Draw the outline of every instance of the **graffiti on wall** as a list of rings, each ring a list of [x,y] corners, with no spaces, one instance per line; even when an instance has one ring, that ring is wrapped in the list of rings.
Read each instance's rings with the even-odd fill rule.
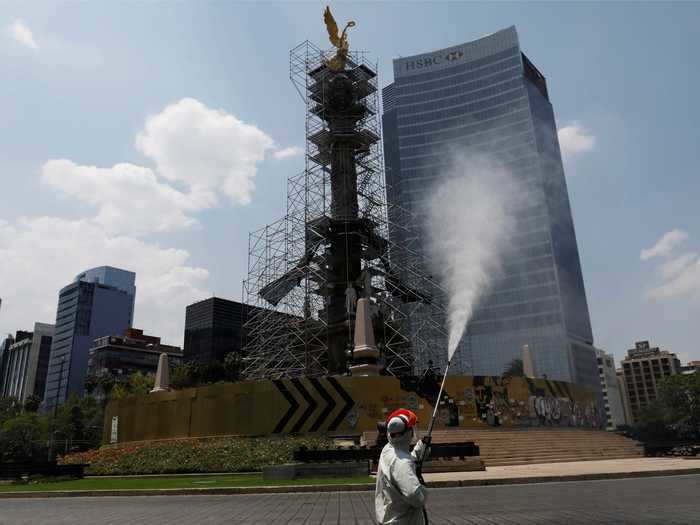
[[[536,383],[533,379],[521,378],[514,385],[512,377],[486,377],[474,377],[473,387],[476,419],[491,426],[500,426],[504,424],[520,426],[561,426],[598,428],[603,420],[595,399],[576,400],[567,384],[557,381],[541,380]],[[527,387],[526,396],[522,390],[523,382]]]

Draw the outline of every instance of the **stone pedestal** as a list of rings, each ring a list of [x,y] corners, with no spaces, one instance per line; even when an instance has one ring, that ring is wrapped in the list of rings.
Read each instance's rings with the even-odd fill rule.
[[[378,376],[383,368],[378,364],[379,352],[375,343],[373,327],[371,319],[369,299],[362,297],[357,302],[355,325],[353,359],[353,364],[350,368],[352,376]]]

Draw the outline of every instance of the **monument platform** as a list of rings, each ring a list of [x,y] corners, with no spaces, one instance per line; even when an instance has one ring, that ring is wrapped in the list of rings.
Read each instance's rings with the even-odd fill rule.
[[[110,402],[106,410],[104,435],[106,444],[165,439],[223,436],[252,436],[298,434],[317,434],[358,437],[364,432],[376,430],[376,423],[385,419],[387,414],[399,407],[409,408],[419,416],[419,427],[426,428],[439,390],[438,377],[371,377],[327,376],[221,384],[131,397]],[[604,422],[604,415],[599,410],[594,392],[580,385],[542,379],[465,376],[448,376],[435,428],[454,430],[500,428],[563,428],[598,429]]]

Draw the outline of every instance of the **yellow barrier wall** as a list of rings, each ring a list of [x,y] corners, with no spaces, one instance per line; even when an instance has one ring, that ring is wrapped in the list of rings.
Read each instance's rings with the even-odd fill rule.
[[[376,429],[376,423],[397,407],[405,407],[417,412],[420,427],[426,425],[432,413],[432,401],[437,394],[436,385],[419,387],[416,378],[372,377],[325,377],[224,384],[138,396],[110,402],[106,410],[104,434],[106,443],[223,435],[260,435],[316,432],[346,434]],[[489,377],[449,376],[436,428],[499,426],[567,426],[597,428],[604,422],[594,392],[584,387],[562,382],[537,379]]]

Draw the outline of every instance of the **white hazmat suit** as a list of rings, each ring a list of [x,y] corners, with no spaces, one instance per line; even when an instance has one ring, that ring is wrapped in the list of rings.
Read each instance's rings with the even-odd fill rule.
[[[412,453],[409,451],[413,433],[412,429],[407,429],[402,435],[396,435],[392,429],[395,417],[388,422],[388,437],[389,443],[384,447],[380,456],[376,479],[375,502],[376,519],[378,524],[422,525],[425,523],[423,512],[427,497],[427,489],[420,483],[416,474],[416,460],[425,452],[425,444],[419,440]]]

